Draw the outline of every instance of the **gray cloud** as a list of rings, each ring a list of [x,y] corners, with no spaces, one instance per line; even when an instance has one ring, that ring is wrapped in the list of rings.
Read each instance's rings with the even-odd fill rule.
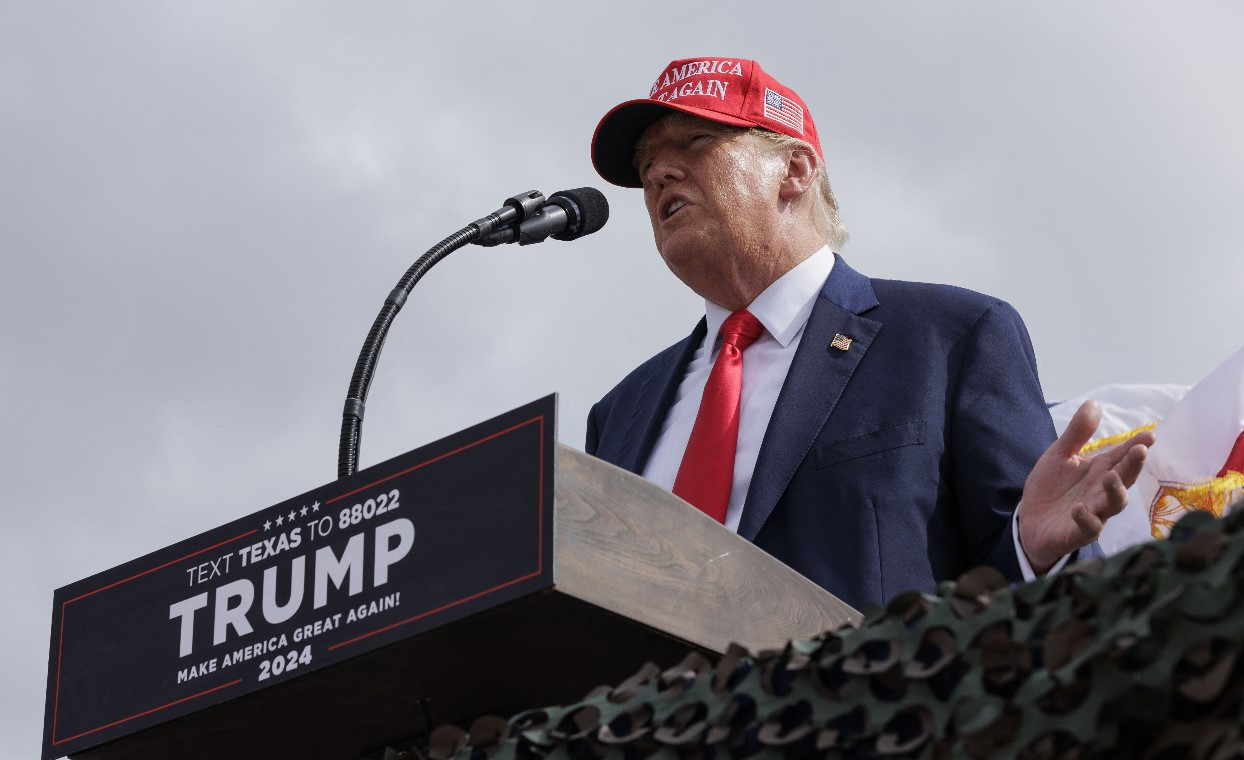
[[[358,348],[386,292],[422,250],[516,192],[597,184],[586,149],[597,118],[621,99],[640,96],[667,59],[717,51],[753,57],[804,95],[821,128],[834,183],[853,234],[846,258],[869,275],[954,282],[1015,302],[1029,323],[1050,397],[1067,397],[1107,382],[1194,382],[1244,341],[1233,307],[1244,275],[1244,228],[1232,206],[1244,189],[1239,7],[1230,3],[796,4],[767,20],[745,3],[578,5],[534,12],[499,3],[434,8],[417,3],[200,3],[9,3],[0,12],[0,238],[7,266],[0,283],[0,381],[9,399],[0,469],[7,499],[0,581],[11,620],[0,701],[0,758],[30,758],[38,753],[52,589],[334,479],[340,406]],[[604,231],[579,243],[458,252],[429,274],[393,329],[370,400],[362,460],[376,462],[555,390],[561,392],[562,440],[579,446],[588,406],[635,364],[687,332],[701,308],[654,255],[642,206],[633,192],[606,187],[615,217]]]

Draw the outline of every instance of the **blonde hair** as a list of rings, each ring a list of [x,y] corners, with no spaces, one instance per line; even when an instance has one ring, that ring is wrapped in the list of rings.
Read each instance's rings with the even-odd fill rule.
[[[720,134],[739,134],[746,133],[762,140],[777,150],[805,150],[816,159],[816,175],[814,179],[820,232],[832,250],[840,251],[849,237],[847,229],[840,216],[838,203],[831,187],[825,165],[813,146],[806,141],[758,127],[739,127],[722,124],[680,112],[674,111],[659,119],[677,126],[698,125]],[[634,148],[632,163],[637,169],[640,157],[646,146],[646,139],[641,136]]]
[[[848,232],[840,216],[838,203],[831,188],[824,162],[809,143],[797,138],[754,126],[745,131],[763,140],[779,150],[803,150],[814,156],[816,161],[815,180],[817,207],[820,217],[821,229],[831,249],[839,252],[848,239]]]

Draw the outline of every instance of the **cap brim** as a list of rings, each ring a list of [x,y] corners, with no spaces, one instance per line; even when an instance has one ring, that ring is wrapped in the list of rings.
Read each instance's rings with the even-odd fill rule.
[[[752,122],[710,110],[660,102],[648,99],[639,99],[625,102],[610,110],[599,122],[592,139],[592,160],[595,168],[602,178],[611,183],[623,187],[639,188],[643,185],[633,164],[635,146],[642,134],[653,122],[674,111],[685,113],[719,123],[745,127],[758,126]]]

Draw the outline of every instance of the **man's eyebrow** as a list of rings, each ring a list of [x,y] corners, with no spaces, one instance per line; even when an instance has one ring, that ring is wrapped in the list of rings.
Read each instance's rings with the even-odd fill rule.
[[[671,124],[685,126],[720,137],[724,137],[747,132],[750,128],[722,124],[688,115],[676,114],[664,116],[660,121],[667,121]],[[634,169],[639,170],[643,152],[646,148],[649,140],[645,135],[638,138],[633,149],[631,164]]]

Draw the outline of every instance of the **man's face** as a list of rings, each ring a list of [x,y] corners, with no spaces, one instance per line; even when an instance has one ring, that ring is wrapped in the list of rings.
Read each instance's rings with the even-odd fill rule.
[[[703,120],[676,115],[656,122],[646,130],[640,142],[636,161],[657,249],[673,273],[699,294],[716,301],[709,292],[719,283],[746,276],[763,262],[773,244],[773,220],[779,208],[779,187],[785,172],[785,159],[768,144],[743,130],[723,126]]]

